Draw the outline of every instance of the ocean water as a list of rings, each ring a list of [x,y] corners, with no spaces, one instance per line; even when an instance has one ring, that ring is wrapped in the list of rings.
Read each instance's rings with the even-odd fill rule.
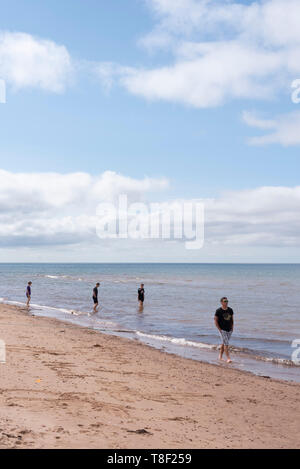
[[[293,341],[299,339],[300,352],[300,318],[299,305],[300,265],[268,264],[0,264],[0,302],[25,304],[25,291],[28,280],[32,281],[32,304],[30,312],[36,315],[51,316],[108,333],[139,340],[162,350],[198,360],[217,363],[219,336],[214,324],[214,312],[219,306],[219,298],[226,295],[235,314],[235,327],[231,342],[233,364],[219,366],[231,366],[258,374],[300,382],[300,368],[291,358],[299,350],[291,345]],[[97,281],[101,282],[99,293],[100,309],[96,315],[92,315],[92,289]],[[145,302],[143,312],[139,311],[137,301],[137,289],[142,281],[145,285]]]

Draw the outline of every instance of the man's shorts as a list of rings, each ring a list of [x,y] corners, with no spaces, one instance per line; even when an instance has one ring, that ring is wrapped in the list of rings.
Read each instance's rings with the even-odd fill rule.
[[[94,304],[98,304],[98,298],[93,297]]]
[[[222,339],[224,345],[228,346],[229,344],[230,339],[232,334],[232,331],[228,331],[222,330],[220,331],[220,335]]]

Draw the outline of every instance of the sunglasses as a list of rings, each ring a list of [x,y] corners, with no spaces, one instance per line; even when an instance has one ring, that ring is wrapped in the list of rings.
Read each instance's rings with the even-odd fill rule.
[[[224,300],[221,302],[225,303],[228,303],[228,300]]]

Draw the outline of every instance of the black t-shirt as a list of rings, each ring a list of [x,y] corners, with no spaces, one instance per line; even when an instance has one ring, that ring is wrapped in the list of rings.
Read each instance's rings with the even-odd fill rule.
[[[220,328],[225,331],[231,331],[233,326],[233,314],[234,314],[233,310],[229,307],[225,310],[221,307],[216,310],[215,316],[218,318],[218,323]]]
[[[138,291],[138,297],[139,301],[144,301],[144,288],[139,288]]]
[[[98,296],[98,288],[96,287],[94,287],[93,292],[93,298],[97,298]]]

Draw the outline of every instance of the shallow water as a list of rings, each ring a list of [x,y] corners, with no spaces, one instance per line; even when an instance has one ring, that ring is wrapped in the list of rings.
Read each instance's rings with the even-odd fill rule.
[[[37,314],[55,317],[107,332],[134,338],[169,352],[196,359],[216,363],[217,347],[219,337],[214,325],[213,317],[221,296],[226,295],[235,314],[235,328],[232,340],[234,366],[257,373],[300,382],[300,368],[292,362],[292,353],[298,350],[292,347],[293,340],[300,339],[299,300],[300,265],[228,264],[0,264],[1,283],[0,288],[1,301],[24,303],[27,280],[32,280],[32,311]],[[88,316],[92,309],[92,289],[96,281],[100,281],[100,311],[94,316]],[[146,297],[143,313],[139,312],[137,302],[137,288],[141,282],[145,283]]]

